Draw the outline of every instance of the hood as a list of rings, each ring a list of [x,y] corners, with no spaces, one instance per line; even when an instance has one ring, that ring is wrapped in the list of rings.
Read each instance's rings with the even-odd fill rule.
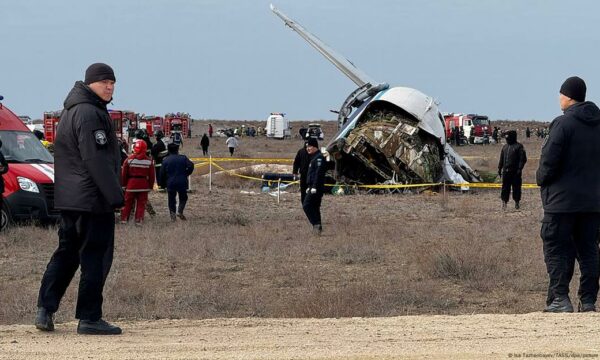
[[[566,109],[564,113],[572,116],[576,119],[580,121],[589,126],[593,126],[594,127],[600,125],[600,109],[594,103],[589,101],[577,103]]]
[[[64,108],[68,110],[69,109],[78,104],[84,103],[88,103],[94,105],[103,109],[106,109],[106,105],[111,102],[109,101],[107,102],[103,100],[97,95],[86,85],[81,81],[77,81],[72,89],[67,96],[64,102]]]
[[[513,144],[517,142],[517,133],[515,130],[511,130],[506,132],[506,138],[507,144]]]
[[[54,183],[54,164],[28,164],[10,163],[10,170],[11,174],[13,174],[15,178],[18,176],[27,178],[37,183]]]

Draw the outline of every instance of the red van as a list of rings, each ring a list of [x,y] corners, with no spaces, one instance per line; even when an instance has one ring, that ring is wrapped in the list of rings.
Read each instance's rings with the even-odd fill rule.
[[[0,138],[2,142],[2,152],[9,166],[9,171],[3,176],[5,184],[4,199],[4,204],[1,210],[0,230],[3,230],[12,223],[17,221],[30,220],[45,223],[58,220],[59,212],[54,209],[54,161],[53,157],[37,138],[17,116],[0,102]]]

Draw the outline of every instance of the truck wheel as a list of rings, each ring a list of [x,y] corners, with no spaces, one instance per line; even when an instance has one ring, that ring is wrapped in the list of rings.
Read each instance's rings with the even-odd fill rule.
[[[0,210],[0,231],[4,231],[11,225],[12,221],[11,215],[6,203],[3,203],[2,207]]]

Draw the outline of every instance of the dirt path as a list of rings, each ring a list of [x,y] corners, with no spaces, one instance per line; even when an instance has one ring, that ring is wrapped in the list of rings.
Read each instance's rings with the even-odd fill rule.
[[[600,314],[575,314],[561,315],[532,313],[521,315],[418,316],[385,318],[313,319],[216,319],[198,321],[174,320],[123,322],[124,334],[116,337],[80,336],[75,334],[76,323],[59,324],[55,333],[42,333],[27,325],[0,326],[0,359],[251,359],[337,359],[341,358],[360,359],[389,358],[428,359],[452,358],[457,359],[558,358],[598,358],[600,353]]]

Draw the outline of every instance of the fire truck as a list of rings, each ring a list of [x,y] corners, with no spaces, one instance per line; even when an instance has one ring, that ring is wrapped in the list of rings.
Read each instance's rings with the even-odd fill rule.
[[[487,116],[474,114],[462,114],[448,113],[444,115],[446,138],[450,139],[452,133],[452,129],[456,127],[462,128],[465,138],[468,139],[469,143],[478,144],[484,143],[484,139],[492,135],[492,129],[490,125],[490,121]]]
[[[157,131],[162,130],[164,131],[164,118],[159,116],[153,115],[147,116],[141,116],[139,120],[139,129],[146,129],[148,135],[152,137]]]
[[[190,128],[190,122],[191,120],[189,114],[185,113],[171,113],[165,115],[164,124],[164,132],[165,136],[170,137],[174,133],[180,133],[184,138],[188,136]]]
[[[53,143],[55,140],[56,129],[59,122],[62,111],[51,111],[49,112],[44,112],[43,124],[44,128],[44,136],[46,141]],[[119,139],[123,139],[124,125],[127,125],[130,121],[130,117],[135,116],[135,113],[129,111],[109,110],[109,113],[113,122],[117,138]]]
[[[131,128],[132,123],[135,123],[137,119],[137,116],[135,112],[126,110],[114,110],[110,109],[108,111],[113,123],[116,133],[118,139],[127,141],[129,136],[128,137],[127,129]]]
[[[58,123],[60,119],[61,111],[53,111],[49,112],[44,112],[43,118],[44,136],[45,140],[53,144],[56,132],[56,128]]]

